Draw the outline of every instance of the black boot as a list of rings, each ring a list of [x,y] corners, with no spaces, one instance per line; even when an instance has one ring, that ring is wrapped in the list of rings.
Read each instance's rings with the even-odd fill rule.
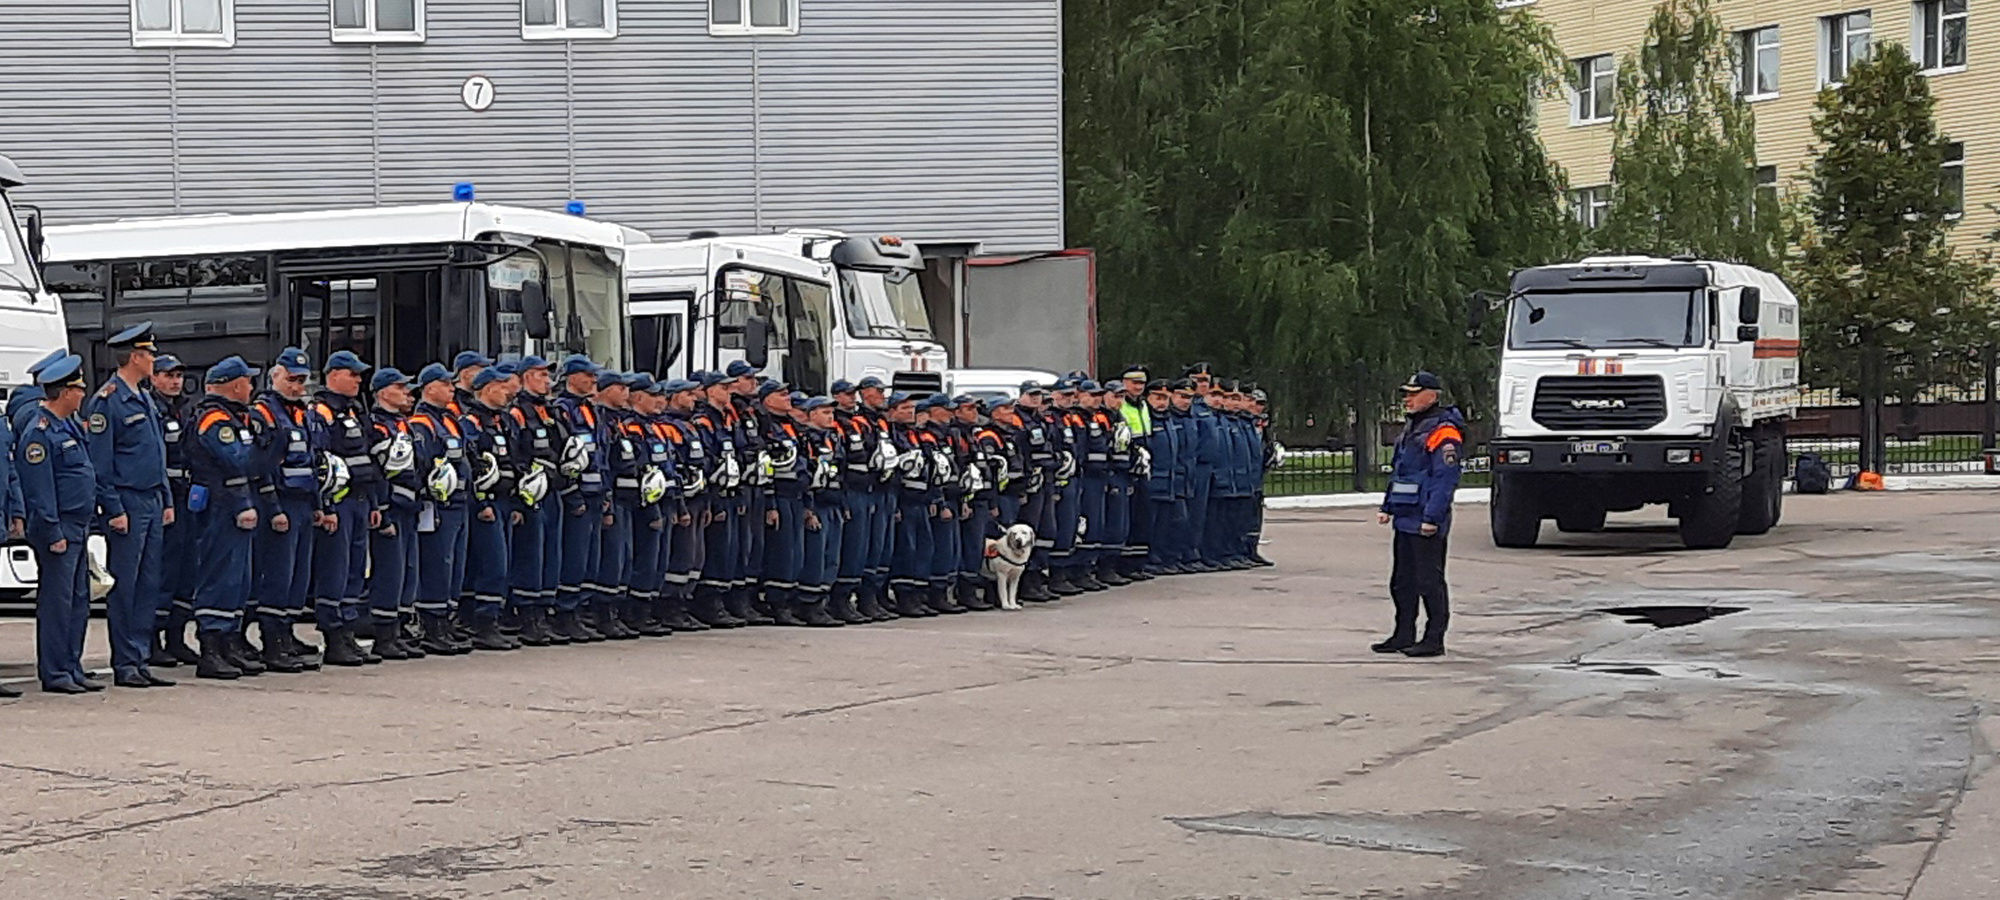
[[[518,635],[523,629],[523,617],[522,612],[517,606],[509,605],[502,609],[499,621],[499,626],[501,633],[509,636]]]
[[[176,617],[170,617],[169,626],[164,633],[163,646],[166,653],[181,663],[198,664],[203,656],[188,645],[185,639],[186,623],[181,621]]]
[[[426,658],[428,654],[420,645],[422,637],[422,629],[414,613],[405,613],[400,617],[397,627],[397,642],[409,659],[414,660]]]
[[[607,638],[614,640],[627,640],[636,639],[641,636],[638,631],[632,628],[622,613],[629,601],[622,596],[620,598],[601,601],[598,605],[598,629],[604,632]]]
[[[1047,579],[1046,586],[1047,591],[1057,597],[1066,597],[1075,596],[1084,592],[1082,587],[1074,585],[1070,580],[1067,569],[1052,569]]]
[[[951,589],[949,585],[939,586],[934,585],[926,589],[924,593],[924,603],[927,608],[939,614],[952,615],[964,613],[968,611],[960,606],[951,598]]]
[[[671,633],[670,629],[665,628],[658,620],[654,612],[655,599],[650,598],[642,599],[635,598],[627,603],[623,620],[626,626],[640,637],[654,637],[663,636]]]
[[[376,653],[371,649],[363,646],[359,643],[357,631],[353,628],[343,629],[344,641],[348,644],[350,649],[361,654],[364,665],[378,665],[384,661],[383,657]]]
[[[725,608],[729,615],[751,626],[767,626],[775,624],[775,620],[754,610],[751,603],[751,588],[745,587],[730,590],[724,596]]]
[[[1070,579],[1072,585],[1086,592],[1100,592],[1108,589],[1107,585],[1099,581],[1094,572],[1087,566],[1082,566],[1073,574]]]
[[[359,667],[365,665],[366,654],[362,652],[350,633],[344,630],[327,631],[324,636],[326,649],[323,660],[327,665],[347,667]]]
[[[865,624],[873,621],[873,617],[865,614],[855,606],[853,589],[837,587],[830,596],[828,608],[830,614],[848,624]]]
[[[988,596],[987,585],[991,583],[965,578],[959,584],[959,604],[970,611],[989,611],[995,609],[997,605]]]
[[[1054,601],[1058,598],[1048,590],[1045,576],[1040,571],[1029,570],[1023,573],[1017,594],[1017,598],[1024,601],[1041,603]]]
[[[608,636],[603,632],[595,618],[597,601],[586,599],[580,606],[576,614],[576,632],[581,634],[580,642],[591,643],[607,640]]]
[[[463,652],[455,641],[449,636],[449,624],[442,615],[427,613],[420,616],[423,635],[419,642],[419,647],[429,655],[446,656],[455,656]]]
[[[800,614],[801,610],[794,603],[782,602],[772,605],[771,617],[777,625],[788,627],[805,627],[808,623]]]
[[[1109,587],[1120,587],[1132,583],[1130,579],[1123,576],[1118,570],[1116,558],[1100,561],[1097,572],[1097,580]]]
[[[921,618],[937,615],[919,602],[924,589],[915,587],[895,587],[890,590],[893,598],[892,610],[900,616],[911,618]]]
[[[290,625],[274,626],[267,620],[263,626],[263,645],[260,657],[265,670],[278,673],[299,673],[307,670],[301,660],[292,652],[290,644]]]
[[[801,618],[806,626],[822,628],[841,627],[847,624],[844,620],[833,615],[829,610],[830,598],[821,597],[804,603],[800,606]]]
[[[181,660],[167,650],[164,644],[164,632],[156,630],[153,636],[152,647],[149,655],[148,666],[159,668],[173,668],[181,665]]]
[[[473,633],[472,644],[473,649],[483,651],[506,651],[518,649],[518,645],[509,640],[501,631],[496,620],[478,623]]]
[[[855,607],[857,612],[872,622],[890,621],[898,617],[895,614],[881,605],[875,592],[871,588],[859,587],[855,589]]]
[[[677,593],[665,599],[669,610],[666,622],[674,631],[693,632],[709,630],[709,626],[692,616],[688,610],[688,600]]]
[[[590,641],[579,620],[578,614],[573,611],[559,611],[554,613],[552,629],[552,643],[564,644],[577,643],[586,643]]]
[[[520,641],[524,646],[539,647],[549,646],[552,642],[547,610],[537,607],[522,610],[520,615],[521,623]]]
[[[261,675],[266,669],[258,658],[258,650],[250,644],[243,632],[239,630],[227,634],[222,639],[221,651],[225,659],[245,676]]]
[[[731,614],[724,606],[722,590],[714,587],[705,586],[697,589],[690,612],[697,620],[711,628],[718,629],[731,629],[744,627],[747,623]]]
[[[196,663],[196,677],[201,678],[232,680],[242,677],[242,671],[228,660],[223,652],[223,639],[226,635],[211,633],[198,633],[197,637],[200,650]]]
[[[400,626],[393,623],[377,623],[373,629],[374,638],[372,652],[388,661],[401,661],[410,659],[407,651],[400,642],[399,637]]]

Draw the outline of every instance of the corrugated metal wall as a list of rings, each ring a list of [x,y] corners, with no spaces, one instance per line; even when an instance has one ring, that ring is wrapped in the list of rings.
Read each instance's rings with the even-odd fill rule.
[[[8,133],[0,143],[35,182],[23,194],[59,223],[174,213],[263,211],[446,199],[458,180],[478,183],[481,199],[550,208],[581,198],[593,214],[669,237],[697,228],[748,230],[813,225],[867,232],[897,231],[921,240],[979,241],[990,252],[1054,249],[1062,245],[1059,0],[803,0],[797,37],[717,38],[706,33],[707,0],[620,0],[617,40],[522,41],[518,0],[428,0],[425,44],[334,44],[328,37],[328,0],[236,0],[236,45],[230,49],[132,48],[127,0],[73,0],[9,9],[0,36],[0,71],[6,75]],[[474,73],[494,80],[497,102],[476,114],[459,102],[459,86]]]

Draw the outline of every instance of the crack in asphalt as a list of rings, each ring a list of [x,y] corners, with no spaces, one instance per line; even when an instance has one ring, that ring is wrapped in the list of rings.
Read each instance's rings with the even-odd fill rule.
[[[1942,845],[1951,832],[1955,814],[1976,777],[1982,742],[1979,732],[1975,729],[1971,734],[1972,739],[1968,744],[1965,765],[1958,785],[1942,810],[1939,827],[1902,896],[1903,900],[1910,900],[1924,875],[1929,869]],[[1985,714],[1984,705],[1974,704],[1972,717],[1975,722]]]

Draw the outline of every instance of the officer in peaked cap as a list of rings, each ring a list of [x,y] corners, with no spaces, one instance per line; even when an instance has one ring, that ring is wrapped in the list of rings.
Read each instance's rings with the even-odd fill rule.
[[[1453,497],[1459,483],[1464,421],[1457,408],[1440,404],[1441,380],[1430,372],[1418,372],[1402,386],[1407,422],[1394,450],[1391,481],[1377,520],[1394,528],[1394,565],[1390,584],[1395,613],[1394,629],[1389,638],[1370,647],[1377,653],[1401,652],[1414,658],[1442,656],[1450,616],[1445,571]],[[1420,605],[1426,622],[1420,636],[1416,629]]]
[[[161,571],[162,530],[175,516],[167,483],[165,433],[161,411],[143,387],[152,376],[157,347],[150,322],[141,322],[112,335],[105,344],[112,351],[117,370],[85,405],[89,448],[98,485],[98,504],[105,536],[107,568],[114,581],[107,599],[107,629],[116,683],[129,686],[149,686],[144,670],[150,665]]]
[[[11,390],[7,398],[6,417],[13,431],[17,433],[22,429],[27,418],[38,410],[37,402],[43,398],[43,392],[37,378],[41,372],[52,364],[64,360],[70,355],[68,349],[58,349],[28,366],[25,373],[29,383]]]
[[[14,449],[22,488],[26,539],[36,558],[39,576],[36,609],[38,678],[44,692],[74,694],[103,690],[105,686],[88,678],[81,661],[89,607],[86,541],[96,509],[97,483],[83,433],[74,420],[88,390],[80,357],[69,355],[43,366],[35,377],[43,396],[24,418]]]

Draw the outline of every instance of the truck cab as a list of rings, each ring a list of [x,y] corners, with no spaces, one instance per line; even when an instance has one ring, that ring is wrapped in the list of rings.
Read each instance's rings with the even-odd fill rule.
[[[1795,295],[1772,273],[1730,263],[1644,257],[1597,257],[1517,272],[1503,305],[1507,323],[1499,378],[1498,429],[1491,446],[1496,491],[1491,510],[1494,538],[1500,546],[1533,546],[1545,518],[1571,533],[1600,530],[1608,513],[1664,502],[1689,547],[1725,547],[1736,534],[1760,534],[1774,526],[1782,512],[1785,424],[1798,410],[1799,305]]]

